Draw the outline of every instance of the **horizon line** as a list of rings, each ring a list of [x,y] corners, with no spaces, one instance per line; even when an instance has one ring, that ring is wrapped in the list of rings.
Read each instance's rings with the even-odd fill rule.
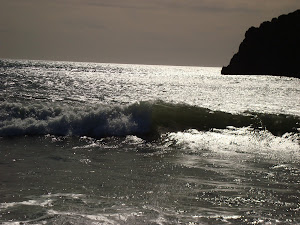
[[[224,66],[214,66],[196,65],[185,65],[167,64],[156,64],[138,63],[114,62],[106,62],[92,61],[70,60],[65,60],[47,59],[35,59],[17,58],[4,58],[0,57],[0,60],[12,60],[19,61],[17,60],[24,61],[40,61],[57,62],[76,63],[86,63],[105,64],[124,65],[132,65],[151,66],[164,66],[183,67],[208,67],[217,68],[221,68]]]

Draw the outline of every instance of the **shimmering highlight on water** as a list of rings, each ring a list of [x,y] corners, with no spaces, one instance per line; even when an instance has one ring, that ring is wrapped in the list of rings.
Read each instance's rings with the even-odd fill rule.
[[[88,63],[0,60],[0,223],[9,224],[201,224],[299,224],[300,194],[300,147],[299,143],[300,81],[294,78],[263,76],[222,76],[218,68],[104,64]]]

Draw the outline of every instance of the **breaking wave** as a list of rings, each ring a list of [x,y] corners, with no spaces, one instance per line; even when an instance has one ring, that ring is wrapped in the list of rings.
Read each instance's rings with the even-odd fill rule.
[[[260,130],[267,130],[275,135],[280,136],[286,133],[299,133],[300,117],[289,115],[281,115],[247,112],[240,114],[234,114],[218,111],[212,111],[208,109],[199,107],[182,104],[174,104],[161,101],[154,101],[152,102],[140,102],[128,105],[96,105],[92,106],[82,105],[75,106],[65,105],[53,105],[45,104],[27,105],[19,103],[9,103],[5,102],[0,104],[0,136],[44,135],[48,134],[66,136],[87,136],[97,138],[112,136],[121,136],[132,135],[154,137],[163,133],[170,132],[181,131],[189,129],[196,129],[200,131],[208,131],[214,129],[224,129],[229,126],[240,127],[249,127]]]

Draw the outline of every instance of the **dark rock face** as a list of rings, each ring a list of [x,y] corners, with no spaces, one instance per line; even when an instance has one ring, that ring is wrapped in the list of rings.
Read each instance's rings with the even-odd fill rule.
[[[287,76],[300,78],[300,9],[287,15],[282,15],[277,18],[273,18],[271,22],[263,22],[259,28],[251,27],[245,34],[245,38],[240,45],[239,50],[232,58],[229,65],[227,67],[223,67],[221,73],[224,74],[247,74]]]

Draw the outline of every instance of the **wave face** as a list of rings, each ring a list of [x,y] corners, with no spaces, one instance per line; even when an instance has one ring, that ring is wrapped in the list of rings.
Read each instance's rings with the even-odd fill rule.
[[[142,102],[121,106],[123,105],[108,106],[108,105],[80,106],[39,104],[29,106],[19,103],[4,103],[0,104],[0,136],[43,135],[48,134],[66,136],[86,136],[98,138],[110,136],[120,136],[133,135],[153,137],[168,132],[181,131],[189,129],[196,129],[200,131],[207,131],[215,128],[220,129],[224,129],[229,126],[238,127],[249,127],[262,130],[267,130],[273,134],[279,136],[289,132],[298,133],[300,120],[298,116],[268,114],[247,112],[240,114],[234,114],[218,111],[214,111],[204,108],[180,104],[173,104],[160,101],[155,101],[151,102]]]

